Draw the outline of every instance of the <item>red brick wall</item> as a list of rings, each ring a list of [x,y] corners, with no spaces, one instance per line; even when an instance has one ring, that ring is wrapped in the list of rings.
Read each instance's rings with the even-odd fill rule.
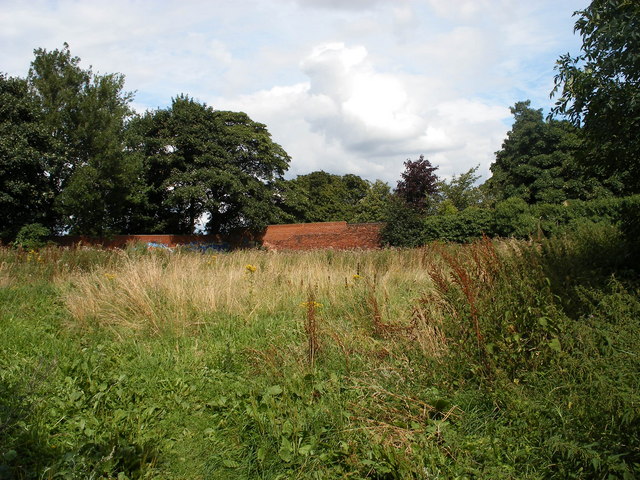
[[[278,250],[305,250],[326,248],[343,249],[368,248],[379,248],[381,244],[380,235],[382,224],[348,224],[344,221],[336,222],[278,225],[268,226],[262,240],[263,246],[269,249]]]
[[[328,248],[340,249],[373,248],[379,248],[381,244],[380,232],[383,225],[378,223],[358,224],[349,224],[342,221],[336,222],[278,225],[269,225],[261,236],[256,237],[247,232],[243,232],[231,236],[209,235],[165,235],[161,234],[145,235],[116,235],[105,239],[101,239],[79,236],[71,236],[59,237],[55,239],[56,243],[65,246],[71,246],[80,243],[88,245],[100,245],[106,248],[121,248],[130,243],[157,243],[171,247],[193,243],[202,244],[227,244],[232,247],[253,246],[261,243],[265,248],[273,250],[304,250]]]

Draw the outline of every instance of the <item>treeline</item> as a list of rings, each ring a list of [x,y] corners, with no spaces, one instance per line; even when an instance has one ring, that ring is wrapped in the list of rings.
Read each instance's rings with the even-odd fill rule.
[[[66,44],[59,50],[37,49],[26,79],[0,75],[0,239],[4,244],[25,237],[68,233],[98,236],[133,233],[192,233],[201,222],[208,233],[223,233],[239,228],[260,229],[269,224],[345,220],[351,222],[388,221],[394,195],[389,185],[381,181],[370,182],[352,174],[340,176],[319,170],[287,181],[284,177],[291,159],[282,147],[273,141],[265,125],[255,122],[242,112],[218,111],[186,95],[175,96],[169,107],[136,114],[131,107],[133,94],[124,90],[124,77],[119,74],[100,75],[82,66]],[[444,192],[447,183],[439,182]]]
[[[132,93],[123,91],[124,77],[117,74],[100,75],[80,67],[80,58],[72,56],[66,43],[61,51],[36,50],[27,79],[0,76],[0,184],[1,240],[11,241],[24,225],[38,224],[52,233],[68,232],[91,235],[142,232],[191,233],[200,218],[207,217],[207,230],[214,232],[229,230],[237,226],[260,227],[280,220],[278,189],[290,160],[285,151],[272,140],[265,126],[251,120],[245,113],[217,111],[185,95],[178,95],[169,107],[136,115],[131,108]]]
[[[37,49],[26,79],[0,75],[0,241],[8,243],[23,233],[43,235],[69,233],[101,236],[122,233],[191,233],[202,221],[208,233],[223,233],[239,228],[260,229],[269,224],[342,220],[353,222],[386,222],[385,240],[391,245],[414,245],[432,237],[464,241],[480,234],[530,235],[532,222],[526,220],[527,227],[519,226],[523,217],[537,218],[543,231],[550,230],[534,205],[557,205],[640,194],[640,67],[637,61],[640,43],[635,27],[640,17],[640,3],[621,0],[593,0],[589,8],[577,13],[576,31],[583,37],[582,53],[578,57],[562,56],[558,62],[554,93],[558,99],[549,119],[527,101],[519,102],[511,109],[515,120],[491,168],[492,176],[480,186],[476,167],[447,181],[437,177],[437,169],[425,157],[407,161],[395,189],[382,181],[370,182],[350,173],[342,176],[319,171],[285,180],[291,157],[271,137],[266,127],[241,112],[218,111],[186,95],[176,95],[169,107],[137,114],[131,109],[132,94],[124,91],[124,77],[119,74],[100,75],[80,67],[80,58],[72,56],[67,44],[60,50]],[[514,220],[510,228],[501,224],[501,217]]]
[[[579,56],[564,55],[557,61],[554,94],[557,100],[551,116],[545,119],[541,110],[532,109],[529,101],[518,102],[511,110],[515,121],[491,167],[492,176],[475,191],[468,183],[458,191],[475,200],[463,209],[452,203],[453,198],[433,176],[433,167],[422,158],[420,169],[412,162],[405,163],[406,170],[395,192],[395,215],[390,216],[384,233],[386,241],[393,245],[419,245],[434,239],[468,241],[481,235],[526,237],[538,234],[557,234],[581,223],[610,222],[621,228],[629,240],[640,245],[640,211],[636,194],[640,193],[640,38],[636,30],[640,18],[640,3],[621,0],[593,0],[587,8],[576,13],[575,31],[583,38],[582,50]]]

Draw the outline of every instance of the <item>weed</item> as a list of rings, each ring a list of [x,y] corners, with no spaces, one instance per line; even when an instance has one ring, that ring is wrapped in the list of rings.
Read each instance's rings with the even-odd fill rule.
[[[36,255],[14,249],[0,250],[0,478],[195,478],[499,478],[632,478],[640,473],[638,376],[640,351],[637,323],[640,312],[637,279],[617,256],[625,256],[625,242],[611,226],[582,226],[581,234],[531,242],[482,240],[466,245],[433,244],[419,249],[364,252],[270,252],[248,251],[211,255],[130,248],[122,253],[96,249],[39,249]]]

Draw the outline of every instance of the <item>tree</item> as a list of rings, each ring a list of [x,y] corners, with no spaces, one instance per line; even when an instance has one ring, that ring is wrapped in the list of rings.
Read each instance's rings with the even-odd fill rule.
[[[354,221],[357,214],[358,206],[370,190],[370,184],[359,176],[352,174],[342,176],[328,173],[323,171],[317,171],[305,175],[301,175],[292,180],[288,181],[288,192],[286,198],[286,210],[293,215],[294,221],[301,222]]]
[[[7,76],[0,74],[0,240],[7,242],[12,241],[23,225],[41,223],[51,227],[54,222],[52,213],[55,191],[47,172],[51,170],[52,150],[51,141],[43,122],[38,103],[31,97],[26,80]]]
[[[95,75],[90,68],[85,70],[79,67],[80,59],[71,55],[68,44],[61,50],[36,49],[28,78],[32,93],[39,101],[44,121],[53,143],[53,150],[56,160],[49,165],[48,175],[56,189],[56,203],[59,210],[64,216],[60,229],[69,229],[75,233],[102,235],[106,233],[118,233],[126,229],[126,204],[130,195],[138,189],[132,182],[136,177],[133,166],[127,163],[128,158],[123,151],[123,136],[125,123],[132,113],[129,107],[132,97],[131,93],[124,92],[124,77],[119,74]]]
[[[492,177],[486,182],[485,187],[491,197],[498,201],[517,196],[530,204],[539,203],[560,203],[569,198],[591,198],[606,192],[599,182],[589,178],[577,167],[575,158],[582,145],[580,130],[568,122],[549,119],[545,121],[541,109],[537,110],[530,107],[530,100],[517,103],[511,110],[515,120],[503,143],[500,151],[496,152],[496,160],[491,166]]]
[[[398,183],[394,193],[409,205],[418,210],[423,211],[433,204],[436,195],[438,191],[438,178],[434,173],[439,167],[433,167],[429,161],[421,154],[419,158],[416,162],[409,159],[404,162],[405,170],[401,175],[401,179]]]
[[[640,3],[636,0],[593,0],[587,8],[575,13],[578,17],[574,28],[582,37],[582,53],[574,58],[569,54],[561,56],[557,63],[557,73],[552,96],[561,92],[552,113],[566,116],[574,125],[583,127],[588,154],[581,156],[580,160],[588,169],[591,175],[601,179],[609,179],[609,184],[619,189],[618,193],[628,194],[640,192],[640,116]]]
[[[217,111],[184,95],[174,98],[171,107],[151,112],[133,120],[128,127],[128,153],[142,164],[144,183],[147,187],[144,200],[134,216],[137,227],[151,232],[192,233],[199,219],[207,218],[206,230],[212,233],[229,231],[241,227],[259,229],[279,219],[281,215],[278,206],[278,187],[291,159],[281,147],[272,141],[265,125],[253,121],[243,112]]]
[[[449,182],[442,180],[437,183],[440,199],[439,211],[442,211],[448,208],[453,212],[460,211],[472,206],[477,206],[482,200],[483,195],[476,183],[480,176],[476,175],[479,165],[462,174],[453,176]]]
[[[355,215],[352,221],[361,223],[372,222],[383,222],[386,220],[391,203],[391,192],[390,187],[387,183],[377,179],[374,183],[370,184],[369,189],[366,194],[357,204],[355,208]]]

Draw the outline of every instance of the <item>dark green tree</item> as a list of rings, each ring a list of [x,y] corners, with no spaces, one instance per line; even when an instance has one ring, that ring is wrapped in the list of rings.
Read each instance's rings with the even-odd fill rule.
[[[576,163],[576,154],[582,146],[580,130],[568,122],[549,119],[545,121],[541,110],[530,108],[530,101],[517,102],[511,110],[515,120],[491,168],[492,176],[485,185],[490,196],[499,201],[512,197],[518,197],[530,204],[539,203],[560,203],[569,198],[588,198],[600,195],[604,191],[598,182],[588,177]]]
[[[143,178],[146,186],[145,197],[132,219],[138,229],[151,232],[192,233],[199,220],[206,218],[208,232],[226,232],[240,227],[258,229],[277,221],[283,216],[279,208],[278,186],[289,164],[290,158],[279,145],[273,142],[265,125],[252,121],[245,113],[217,111],[182,94],[175,98],[169,108],[150,112],[130,123],[128,130],[128,153],[142,164]]]
[[[33,94],[40,103],[44,122],[51,136],[55,158],[47,172],[56,188],[56,201],[58,209],[64,216],[61,228],[68,228],[75,233],[98,235],[127,231],[127,204],[138,188],[134,181],[137,177],[134,166],[128,163],[129,157],[124,154],[123,145],[125,123],[132,113],[129,106],[133,94],[124,92],[124,76],[117,74],[97,75],[90,70],[79,67],[80,59],[72,56],[66,42],[62,50],[37,49],[29,73],[29,83]]]
[[[39,105],[30,94],[26,80],[7,76],[0,74],[0,240],[6,243],[13,240],[23,225],[40,223],[52,228],[56,222],[52,212],[56,188],[48,174],[53,159],[51,139],[43,122]]]
[[[386,220],[391,204],[391,198],[392,196],[390,187],[387,183],[377,179],[374,183],[370,184],[369,189],[366,194],[357,204],[355,210],[354,222],[382,222]]]
[[[574,30],[582,36],[582,51],[576,58],[568,54],[561,56],[557,63],[557,74],[552,95],[560,94],[552,113],[565,116],[576,126],[582,126],[587,144],[580,161],[588,169],[590,176],[606,181],[616,193],[630,194],[640,192],[640,67],[640,3],[636,0],[593,0],[586,9],[576,12],[577,19]]]
[[[299,176],[288,182],[288,188],[287,209],[298,222],[354,221],[358,212],[358,206],[370,190],[370,184],[359,176],[352,174],[342,176],[328,173],[323,171],[318,171]]]

